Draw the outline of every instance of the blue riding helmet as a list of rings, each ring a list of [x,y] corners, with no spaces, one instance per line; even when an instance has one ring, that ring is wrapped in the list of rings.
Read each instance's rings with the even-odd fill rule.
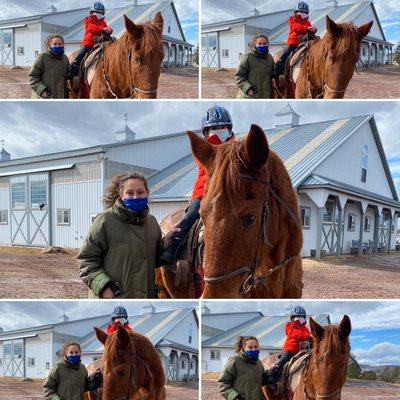
[[[294,10],[300,13],[309,13],[309,7],[307,2],[301,1],[298,4],[296,9]]]
[[[202,131],[205,135],[205,130],[211,127],[222,126],[227,126],[229,130],[232,130],[233,125],[231,117],[229,112],[224,107],[218,106],[213,106],[207,110],[206,114],[202,117]]]
[[[103,3],[101,2],[94,2],[93,6],[92,7],[90,12],[94,12],[98,13],[105,14],[105,7]]]
[[[116,306],[113,311],[111,315],[111,319],[112,321],[116,318],[128,318],[128,314],[126,308],[122,306]]]
[[[306,312],[304,308],[300,306],[295,306],[292,310],[290,316],[291,319],[295,317],[299,317],[306,318]]]

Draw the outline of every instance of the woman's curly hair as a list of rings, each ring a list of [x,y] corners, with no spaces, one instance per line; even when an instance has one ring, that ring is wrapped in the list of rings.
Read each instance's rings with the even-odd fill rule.
[[[58,38],[62,40],[64,44],[64,40],[63,36],[57,34],[53,34],[46,37],[44,44],[45,42],[45,47],[47,51],[50,47],[50,43],[53,39]]]
[[[246,342],[250,340],[255,340],[258,344],[258,339],[254,336],[237,336],[235,342],[235,349],[238,354],[241,351],[245,345]]]
[[[135,172],[126,172],[117,175],[113,177],[111,182],[109,186],[107,187],[103,198],[103,202],[107,208],[112,207],[116,201],[120,196],[123,190],[123,186],[126,181],[132,179],[137,179],[143,182],[146,189],[148,192],[148,185],[147,180],[142,174]]]
[[[81,347],[79,343],[74,341],[70,341],[65,343],[64,343],[61,350],[61,354],[60,352],[62,358],[66,356],[68,352],[68,348],[71,346],[76,346],[78,347],[80,352],[81,352]]]

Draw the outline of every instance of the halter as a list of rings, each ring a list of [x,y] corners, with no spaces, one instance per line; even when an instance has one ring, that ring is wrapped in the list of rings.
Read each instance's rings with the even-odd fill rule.
[[[241,287],[240,294],[246,294],[254,287],[266,284],[270,276],[284,267],[292,261],[299,258],[299,256],[290,256],[282,262],[278,264],[263,275],[255,277],[255,271],[258,264],[260,254],[258,253],[254,258],[252,255],[252,259],[248,265],[237,269],[227,274],[213,277],[204,277],[204,281],[209,284],[215,284],[246,273],[248,275]],[[275,246],[269,241],[267,231],[270,211],[269,208],[269,193],[283,206],[299,229],[302,229],[297,217],[295,214],[284,201],[275,191],[271,186],[271,182],[258,179],[246,173],[241,173],[240,178],[247,179],[263,184],[267,187],[266,197],[263,203],[260,228],[257,240],[258,241],[261,234],[263,244],[272,248]],[[258,248],[254,245],[254,249]]]
[[[130,86],[130,95],[127,99],[137,99],[138,97],[138,93],[149,94],[157,94],[158,89],[150,90],[144,90],[137,87],[133,84],[133,78],[131,64],[132,66],[132,51],[131,49],[128,56],[129,64]],[[103,78],[109,91],[114,98],[114,99],[118,99],[118,95],[114,92],[106,75],[106,73],[104,63],[104,46],[102,46],[101,50],[102,66]]]

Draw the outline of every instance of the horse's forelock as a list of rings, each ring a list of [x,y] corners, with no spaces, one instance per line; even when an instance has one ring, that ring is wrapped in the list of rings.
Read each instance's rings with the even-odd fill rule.
[[[321,341],[321,345],[325,346],[325,350],[331,350],[329,354],[330,354],[331,358],[336,358],[334,357],[342,353],[342,349],[345,348],[349,349],[349,342],[348,338],[343,340],[340,336],[340,325],[330,325],[325,327],[324,328],[324,333],[323,338]]]
[[[357,27],[352,23],[344,23],[342,24],[337,24],[340,35],[339,37],[333,37],[330,35],[326,35],[328,44],[331,48],[335,56],[339,56],[344,54],[348,54],[352,52],[358,50],[360,43],[360,36]]]
[[[118,348],[118,337],[117,332],[116,332],[109,335],[106,343],[104,349],[104,357],[105,359],[114,363],[118,363],[121,362],[122,356],[122,355]],[[134,345],[132,336],[130,332],[128,332],[130,339],[130,343],[129,347],[126,351],[130,352],[134,351]]]

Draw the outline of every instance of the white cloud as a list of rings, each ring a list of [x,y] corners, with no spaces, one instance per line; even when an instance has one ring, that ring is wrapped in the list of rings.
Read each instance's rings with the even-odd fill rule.
[[[354,349],[353,352],[358,362],[358,363],[372,365],[398,365],[400,358],[400,346],[392,343],[386,342],[381,343],[377,344],[368,349]]]

